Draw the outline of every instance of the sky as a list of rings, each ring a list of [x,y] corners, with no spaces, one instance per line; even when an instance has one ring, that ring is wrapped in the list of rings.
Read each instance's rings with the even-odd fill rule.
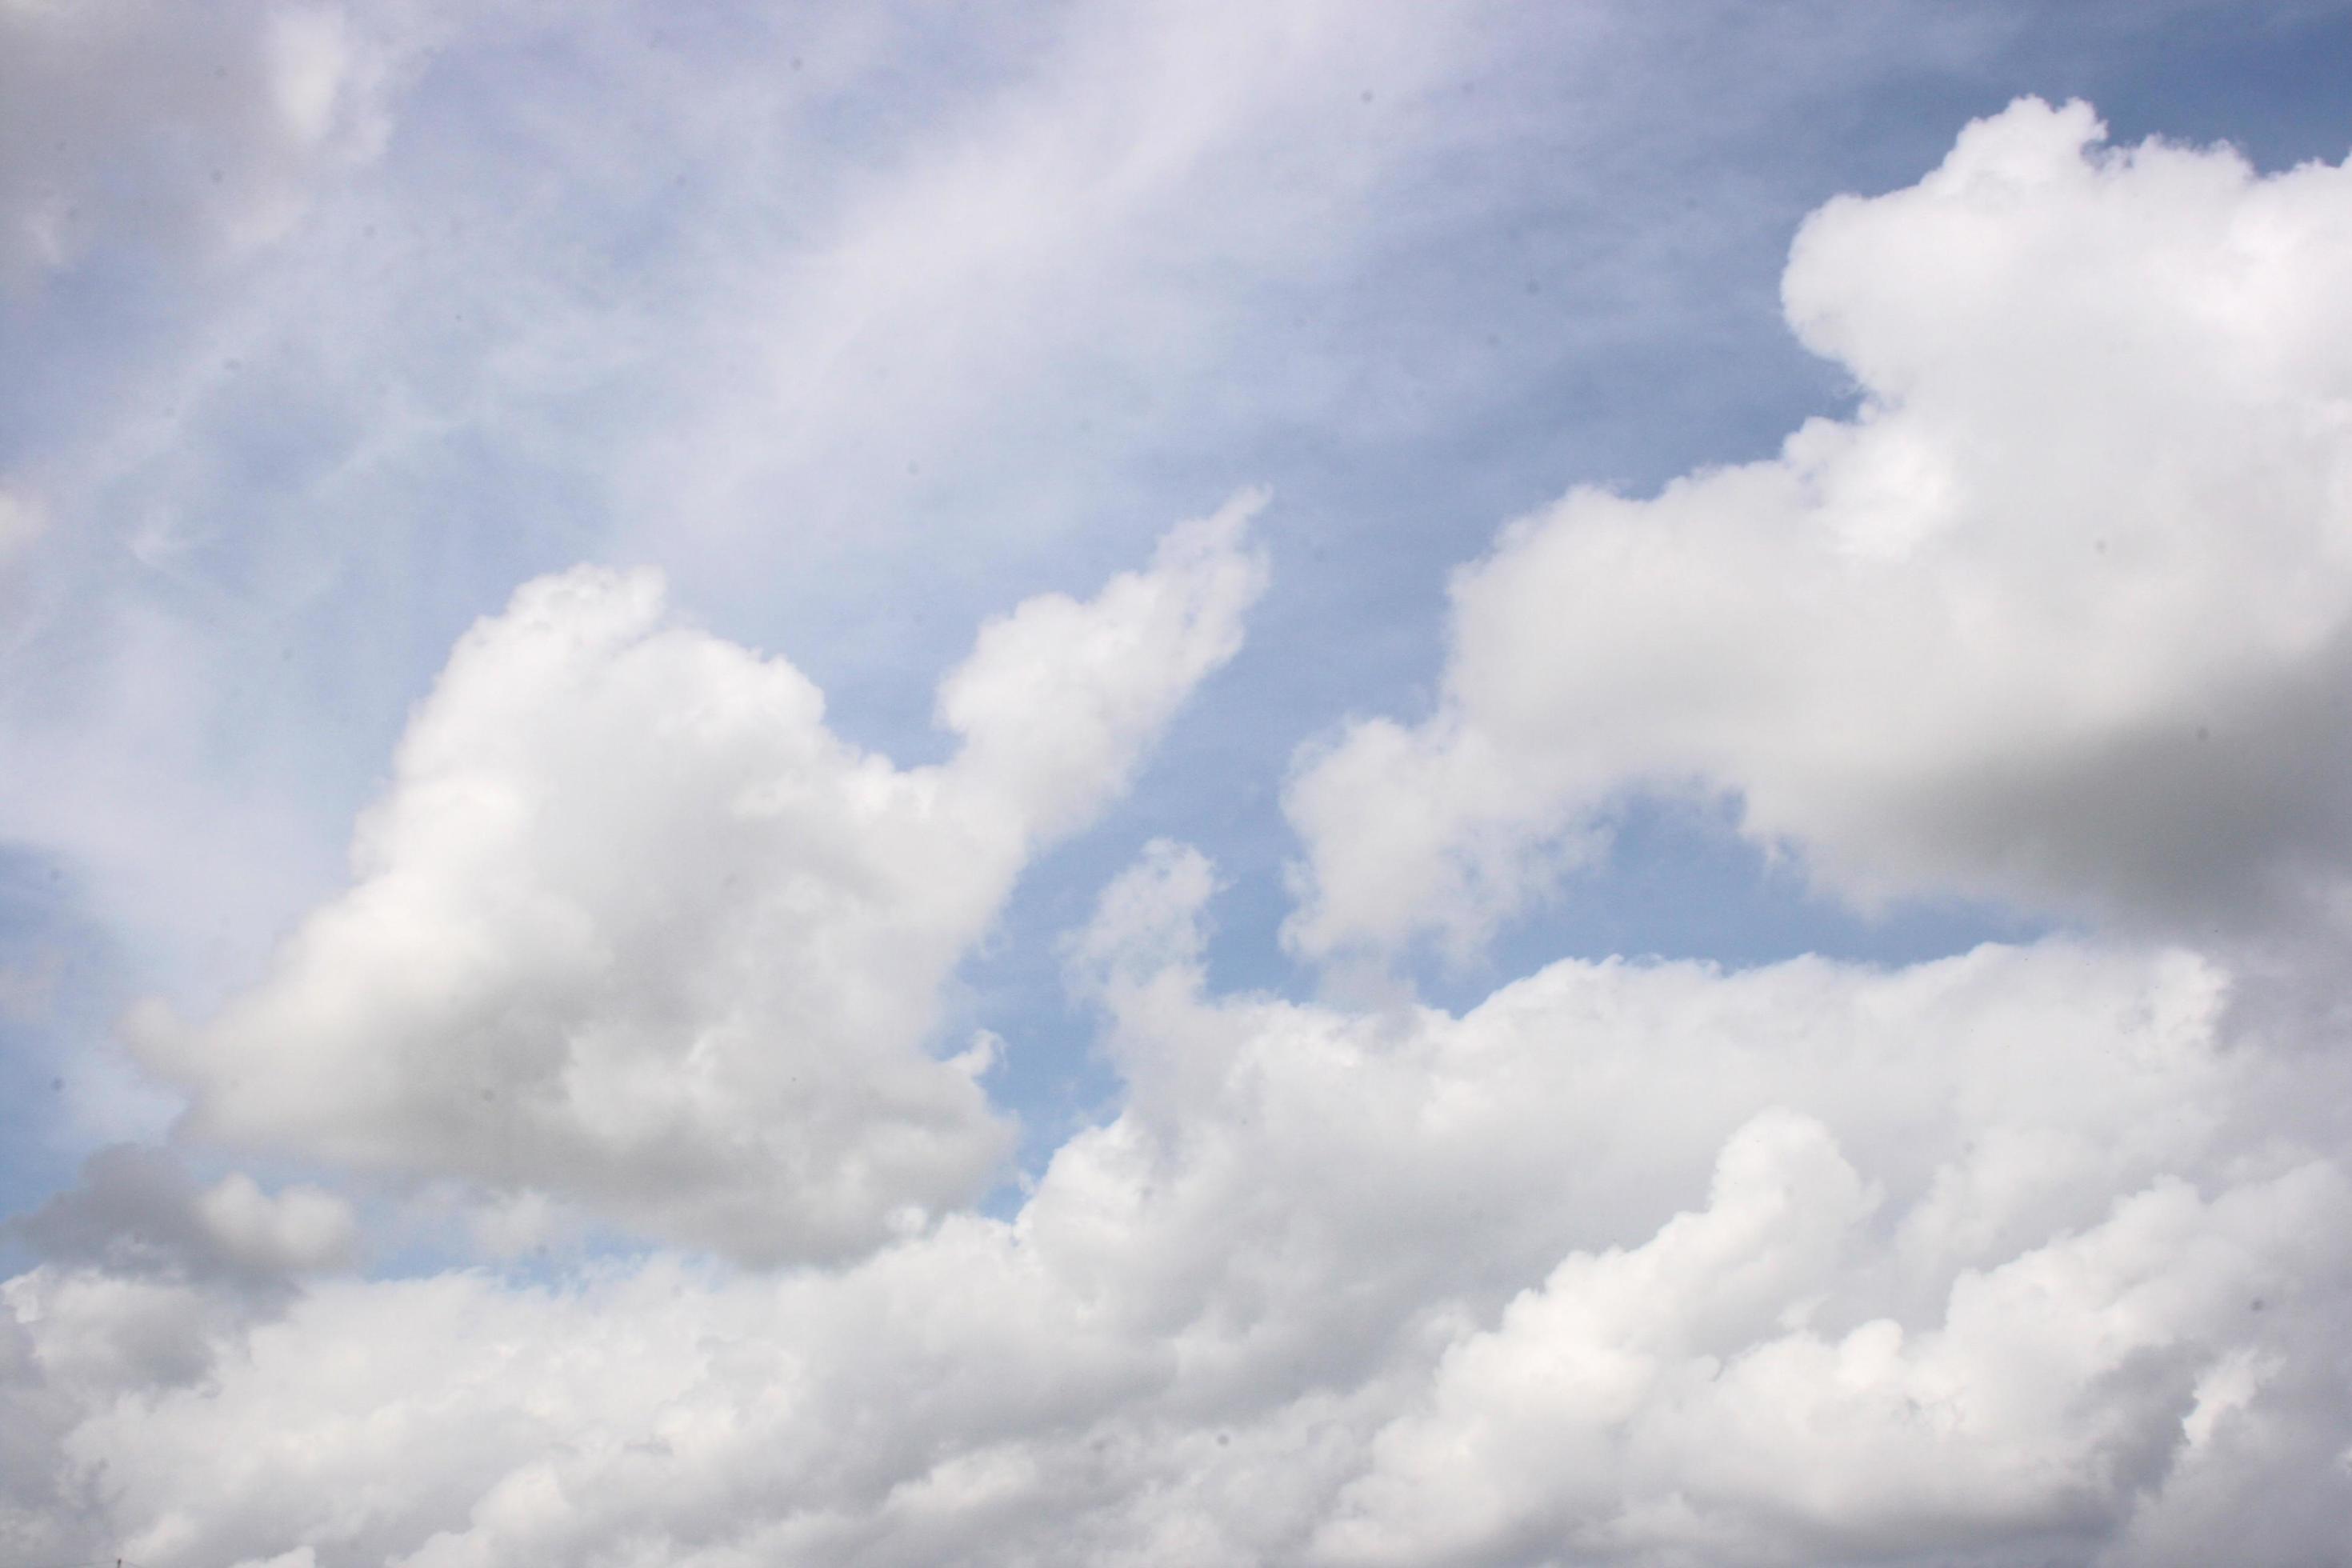
[[[2352,1488],[2352,5],[2202,0],[919,5],[0,0],[0,1559],[165,1568],[763,1568],[776,1564],[2314,1564],[2335,1560]]]

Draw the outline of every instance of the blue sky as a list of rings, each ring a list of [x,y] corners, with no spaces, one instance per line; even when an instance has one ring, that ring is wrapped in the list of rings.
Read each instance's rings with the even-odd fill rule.
[[[268,1324],[398,1311],[364,1290],[545,1288],[591,1336],[663,1269],[732,1269],[705,1310],[761,1288],[872,1292],[959,1226],[1045,1227],[1101,1148],[1165,1137],[1171,1191],[1251,1121],[1170,1062],[1244,1033],[1270,1062],[1312,1041],[1429,1038],[1566,973],[1627,989],[1589,1016],[1651,1019],[1614,1037],[1630,1062],[1729,1017],[1798,1061],[1875,1020],[2086,1052],[2059,1098],[2100,1089],[2102,1026],[2049,1011],[2078,982],[2098,1018],[2200,1012],[2285,1051],[2331,1014],[2351,845],[2330,795],[2341,326],[2300,274],[2244,281],[2210,256],[2331,254],[2342,186],[2284,177],[2352,150],[2352,9],[2336,4],[767,6],[264,1],[0,9],[0,1243],[27,1303],[74,1271],[194,1292],[191,1357],[237,1356]],[[1493,1520],[1408,1495],[1414,1444],[1509,1447],[1474,1372],[1642,1247],[1731,1225],[1737,1173],[1782,1163],[1831,1208],[1888,1193],[1885,1226],[2006,1179],[1966,1164],[1871,1166],[1893,1121],[1842,1122],[1874,1067],[1688,1126],[1661,1100],[1655,1169],[1527,1155],[1486,1200],[1531,1215],[1574,1190],[1585,1229],[1514,1221],[1345,1332],[1361,1363],[1325,1377],[1366,1436],[1355,1459],[1299,1457],[1299,1402],[1244,1445],[1302,1489],[1214,1541],[1133,1513],[1182,1444],[1012,1542],[1088,1541],[1137,1560],[1716,1561],[1724,1542],[1853,1558],[1945,1529],[1899,1500],[1853,1519],[1661,1525],[1623,1479],[1610,1508],[1521,1476],[1455,1478]],[[0,1540],[26,1551],[143,1544],[142,1563],[470,1562],[527,1548],[443,1482],[418,1480],[414,1508],[338,1536],[299,1502],[197,1508],[166,1479],[106,1507],[1,1497]],[[2062,1204],[1939,1255],[1927,1305],[1885,1306],[1915,1335],[1958,1334],[1934,1291],[2140,1214],[2163,1180],[2325,1215],[2244,1148],[2301,1147],[2321,1167],[2343,1153],[2304,1083],[2237,1085],[2227,1130],[2109,1166],[1995,1119]],[[650,1511],[646,1562],[922,1560],[926,1537],[844,1497],[847,1537],[780,1503],[695,1527]],[[2158,1504],[1985,1505],[1984,1561],[2024,1561],[2054,1519],[2067,1560],[2133,1559]],[[2198,1409],[2255,1408],[2269,1374],[2313,1344],[2199,1338]],[[581,1098],[530,1134],[438,1131],[562,1060]],[[2011,964],[2015,1018],[1974,1019],[1933,962]],[[2051,1445],[2087,1475],[2098,1449],[2032,1423],[1986,1429],[1969,1461]],[[2074,193],[2009,227],[1972,169]],[[682,1143],[633,1142],[628,1111],[677,1089]],[[181,1173],[126,1187],[83,1163],[128,1144]],[[1898,1295],[1895,1262],[1853,1266],[1825,1310]],[[1160,547],[1185,522],[1266,498],[1231,537]],[[1323,1135],[1248,1148],[1270,1193]],[[54,1434],[56,1454],[114,1453],[89,1409]],[[979,717],[944,727],[940,680],[961,669]],[[532,616],[582,618],[568,652],[530,642]],[[2225,294],[2240,337],[2178,327]],[[191,1434],[268,1408],[173,1407]],[[632,1411],[583,1413],[596,1441],[630,1441]],[[542,1561],[600,1560],[551,1523]],[[2320,1435],[2347,1405],[2279,1415]]]

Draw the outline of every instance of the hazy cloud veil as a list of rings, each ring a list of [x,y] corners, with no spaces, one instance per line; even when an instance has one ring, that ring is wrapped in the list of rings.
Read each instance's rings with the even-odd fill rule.
[[[1850,380],[1772,451],[1654,486],[1580,484],[1435,561],[1299,547],[1286,490],[1096,475],[1084,499],[1148,527],[974,520],[971,541],[882,488],[893,403],[845,385],[696,381],[660,431],[621,375],[580,404],[583,523],[469,554],[458,527],[406,536],[399,592],[268,517],[252,536],[194,510],[166,529],[137,388],[185,384],[190,342],[275,309],[256,279],[323,267],[354,213],[415,213],[467,111],[467,51],[563,58],[534,115],[700,83],[780,149],[768,174],[910,134],[878,106],[955,127],[947,149],[895,142],[843,203],[808,184],[808,229],[723,234],[842,308],[845,279],[914,312],[970,300],[969,338],[940,339],[933,366],[982,378],[1027,401],[991,424],[982,379],[911,394],[898,415],[983,490],[1080,383],[1126,420],[1134,311],[1223,365],[1171,419],[1221,435],[1277,409],[1311,463],[1343,460],[1300,411],[1344,407],[1245,357],[1285,271],[1406,245],[1409,225],[1253,240],[1302,175],[1266,150],[1327,111],[1407,119],[1357,138],[1318,188],[1341,208],[1412,166],[1417,215],[1450,212],[1450,163],[1538,111],[1456,90],[1490,79],[1462,19],[1377,45],[1318,4],[1138,11],[1122,26],[1015,6],[985,37],[954,37],[980,84],[929,85],[919,29],[814,12],[805,39],[680,13],[680,40],[613,45],[628,6],[1,6],[0,290],[36,347],[103,324],[119,343],[89,428],[28,414],[0,456],[0,593],[22,615],[0,721],[9,754],[50,760],[0,793],[0,834],[72,871],[115,992],[94,1020],[55,999],[100,973],[16,907],[2,1014],[80,1172],[11,1179],[0,1288],[0,1557],[42,1568],[118,1555],[150,1568],[755,1568],[770,1564],[2321,1564],[2352,1520],[2352,1044],[2335,1036],[2352,932],[2352,163],[2262,168],[2230,146],[2110,137],[2086,102],[2029,97],[1938,131],[1944,148],[1882,194],[1810,196],[1787,242],[1786,330]],[[1630,801],[1722,807],[1777,875],[1868,915],[1921,899],[1976,900],[2044,934],[1916,961],[1811,954],[1743,968],[1706,957],[1566,953],[1468,1005],[1424,999],[1559,900],[1602,896]],[[366,437],[331,426],[261,431],[232,479],[280,500],[296,488],[331,511],[478,501],[498,467],[445,469],[436,442],[557,440],[589,367],[559,273],[577,213],[532,210],[509,285],[545,313],[481,329],[499,348],[492,403],[463,412],[417,402],[442,352],[353,348],[399,386],[364,389]],[[1394,569],[1424,602],[1433,681],[1286,707],[1296,660],[1343,664],[1381,643],[1373,615],[1335,630],[1329,584]],[[747,289],[740,330],[796,375],[813,330],[664,227],[650,183],[595,209],[653,268]],[[985,212],[1043,166],[1069,210],[994,240],[874,215]],[[929,586],[936,616],[819,608],[826,575]],[[719,292],[644,296],[609,329],[710,333]],[[315,764],[332,704],[379,692],[364,762]],[[1013,1068],[1061,1049],[1110,1087],[1073,1112]],[[1599,9],[1570,45],[1660,64],[1643,23]],[[142,338],[98,294],[201,300]],[[243,865],[266,895],[223,885],[226,936],[180,906]],[[929,721],[830,710],[818,672]],[[271,769],[305,808],[235,808],[240,779]],[[675,559],[643,506],[675,463]],[[144,848],[221,803],[220,843]],[[869,84],[820,114],[769,96]],[[432,647],[360,668],[337,642]]]

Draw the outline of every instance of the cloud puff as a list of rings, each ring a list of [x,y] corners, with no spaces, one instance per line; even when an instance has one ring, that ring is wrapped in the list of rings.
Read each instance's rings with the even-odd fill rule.
[[[974,1079],[985,1058],[927,1055],[941,982],[990,923],[1027,858],[1108,802],[1193,685],[1234,653],[1263,570],[1244,534],[1253,496],[1164,540],[1150,570],[1118,575],[1091,602],[1042,596],[982,629],[975,653],[941,684],[940,718],[963,743],[946,765],[901,769],[833,735],[818,691],[792,667],[675,623],[655,574],[584,568],[532,583],[462,639],[400,745],[392,783],[354,835],[352,887],[303,921],[264,980],[194,1030],[149,1008],[132,1032],[144,1060],[194,1091],[189,1124],[204,1136],[574,1201],[630,1228],[761,1258],[841,1254],[976,1192],[1007,1148],[1010,1132]]]
[[[1118,1118],[1067,1142],[1012,1219],[961,1215],[841,1269],[730,1275],[658,1257],[535,1286],[479,1274],[316,1283],[270,1321],[220,1317],[108,1275],[51,1264],[5,1287],[24,1352],[10,1397],[47,1399],[51,1489],[105,1478],[99,1524],[142,1563],[262,1562],[308,1549],[320,1563],[591,1563],[622,1542],[644,1563],[1022,1562],[1873,1562],[1927,1552],[1979,1563],[2134,1560],[2147,1539],[2211,1554],[2258,1523],[2281,1563],[2331,1549],[2329,1514],[2352,1501],[2352,1399],[2333,1353],[2352,1285],[2338,1106],[2351,1101],[2217,1033],[2224,977],[2194,958],[2051,942],[1887,972],[1808,960],[1732,975],[1694,964],[1557,963],[1459,1017],[1419,1008],[1381,1015],[1202,992],[1195,960],[1206,863],[1168,845],[1112,891],[1071,955],[1103,1001],[1130,1098]],[[196,1347],[153,1340],[161,1302]],[[2278,1476],[2311,1495],[2271,1518]]]
[[[272,1195],[245,1173],[233,1173],[201,1189],[175,1156],[162,1150],[119,1144],[99,1152],[85,1162],[81,1184],[4,1226],[52,1259],[101,1266],[112,1272],[179,1274],[202,1279],[223,1279],[263,1288],[290,1275],[350,1262],[357,1238],[356,1218],[346,1202],[320,1188],[298,1184]]]
[[[1840,1262],[1866,1252],[1867,1191],[1818,1121],[1766,1111],[1725,1145],[1706,1208],[1678,1215],[1640,1247],[1572,1255],[1486,1331],[1449,1349],[1423,1407],[1381,1433],[1371,1474],[1351,1487],[1324,1543],[1347,1561],[1412,1563],[1524,1559],[1570,1545],[1588,1556],[1696,1548],[1748,1560],[1850,1561],[2044,1538],[2094,1547],[2144,1489],[2160,1490],[2169,1468],[2193,1468],[2215,1434],[2284,1364],[2244,1329],[2252,1304],[2290,1284],[2344,1289],[2347,1249],[2310,1238],[2338,1234],[2352,1213],[2352,1193],[2335,1166],[2318,1161],[2209,1202],[2177,1178],[2126,1196],[2101,1222],[1953,1281],[1942,1320],[1914,1328],[1885,1316],[1827,1333],[1807,1326]]]
[[[1771,460],[1692,474],[1643,500],[1584,489],[1513,526],[1454,583],[1452,645],[1437,709],[1419,723],[1364,720],[1304,758],[1286,801],[1307,850],[1290,939],[1310,956],[1434,932],[1464,945],[1549,885],[1629,790],[1734,795],[1751,837],[1798,847],[1819,877],[1858,898],[1949,890],[2197,931],[2326,916],[2352,887],[2352,751],[2342,719],[2352,639],[2352,310],[2339,281],[2352,267],[2352,168],[2315,164],[2263,178],[2227,149],[2103,148],[2092,110],[2026,100],[1967,129],[1942,166],[1911,189],[1829,203],[1802,226],[1783,282],[1788,320],[1806,345],[1852,371],[1861,399],[1853,416],[1807,422]]]

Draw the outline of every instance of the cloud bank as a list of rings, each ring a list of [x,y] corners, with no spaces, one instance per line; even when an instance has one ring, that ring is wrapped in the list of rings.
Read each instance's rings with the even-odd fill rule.
[[[6,1288],[26,1349],[11,1397],[64,1411],[33,1485],[100,1498],[140,1561],[466,1563],[631,1560],[668,1563],[1014,1562],[1877,1562],[1928,1552],[1976,1563],[2207,1561],[2254,1510],[2305,1550],[2352,1499],[2352,1389],[2332,1372],[2352,1283],[2340,1119],[2294,1108],[2312,1082],[2216,1035],[2223,977],[2196,958],[2047,943],[1885,973],[1811,960],[1731,975],[1692,964],[1558,963],[1470,1012],[1379,1015],[1203,992],[1189,939],[1206,868],[1170,847],[1114,889],[1074,962],[1091,965],[1131,1099],[1116,1119],[1067,1142],[1012,1219],[961,1215],[843,1269],[740,1276],[659,1256],[537,1286],[476,1273],[319,1283],[259,1321],[213,1303],[204,1286],[51,1261]]]

